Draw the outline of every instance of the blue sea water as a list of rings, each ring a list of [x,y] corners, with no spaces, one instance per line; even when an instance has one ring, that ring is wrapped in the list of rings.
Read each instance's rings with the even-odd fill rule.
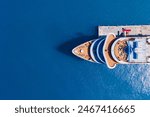
[[[123,1],[119,0],[4,0],[0,2],[0,99],[64,99],[62,100],[71,99],[145,99],[150,99],[150,65],[118,65],[115,69],[111,70],[106,67],[106,65],[101,65],[87,62],[76,57],[71,54],[71,49],[82,42],[97,38],[97,25],[119,25],[142,24],[150,24],[150,0],[127,0]]]

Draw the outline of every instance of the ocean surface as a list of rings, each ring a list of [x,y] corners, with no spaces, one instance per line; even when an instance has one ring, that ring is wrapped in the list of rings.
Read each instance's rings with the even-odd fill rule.
[[[87,62],[76,57],[71,53],[72,48],[81,43],[98,37],[97,30],[97,25],[117,25],[150,24],[150,0],[127,0],[123,1],[119,0],[4,0],[0,2],[0,99],[60,99],[64,100],[71,99],[92,99],[96,100],[103,99],[117,99],[121,100],[125,99],[150,99],[150,65],[118,65],[115,69],[111,70],[106,67],[106,65],[101,65]]]

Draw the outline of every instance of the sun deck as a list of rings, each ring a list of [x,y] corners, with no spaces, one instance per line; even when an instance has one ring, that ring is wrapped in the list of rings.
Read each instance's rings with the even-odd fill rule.
[[[115,39],[116,38],[115,35],[111,34],[109,34],[106,39],[104,46],[103,51],[107,66],[110,68],[114,68],[115,66],[118,62],[117,62],[112,58],[111,51],[111,46]]]
[[[114,42],[112,45],[111,50],[111,54],[114,60],[118,62],[118,63],[123,62],[127,62],[128,60],[127,59],[128,55],[127,50],[128,45],[127,44],[127,39],[123,39],[125,38],[121,39],[123,38],[119,39],[118,39],[115,41]]]

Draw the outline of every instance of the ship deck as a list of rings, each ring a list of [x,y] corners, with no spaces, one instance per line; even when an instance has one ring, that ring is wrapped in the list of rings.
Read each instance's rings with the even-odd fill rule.
[[[124,39],[124,41],[118,41],[115,45],[114,49],[114,53],[116,57],[119,61],[123,61],[127,62],[127,54],[124,50],[124,49],[127,45],[127,43]]]
[[[75,48],[74,48],[72,52],[77,56],[81,58],[89,61],[94,62],[91,57],[89,53],[89,50],[92,43],[92,41],[87,41],[89,42],[86,42],[80,45]]]
[[[112,58],[111,53],[111,48],[110,48],[113,42],[114,42],[115,36],[112,34],[110,34],[107,39],[105,43],[104,53],[107,65],[111,67],[111,68],[115,67],[115,65],[119,62],[117,62]]]

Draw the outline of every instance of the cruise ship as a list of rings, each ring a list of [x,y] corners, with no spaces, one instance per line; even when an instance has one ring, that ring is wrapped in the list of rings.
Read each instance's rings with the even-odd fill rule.
[[[141,64],[150,63],[150,25],[134,25],[132,26],[99,26],[98,29],[98,38],[96,39],[91,40],[79,45],[72,50],[72,53],[78,57],[88,61],[97,63],[102,64],[106,64],[108,68],[112,69],[116,67],[117,64]]]

